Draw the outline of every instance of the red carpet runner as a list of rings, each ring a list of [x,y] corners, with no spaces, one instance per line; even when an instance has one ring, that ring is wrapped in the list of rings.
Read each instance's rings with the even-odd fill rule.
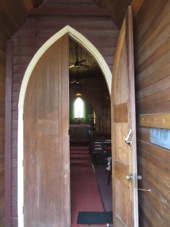
[[[90,156],[87,144],[86,146],[71,146],[71,152],[70,156],[71,162],[71,217],[71,223],[72,223],[71,227],[84,227],[88,226],[89,227],[89,225],[83,225],[77,224],[77,219],[79,210],[80,211],[104,211],[104,210],[97,182],[96,177],[93,170]],[[97,227],[103,227],[107,225],[92,225],[90,226]]]

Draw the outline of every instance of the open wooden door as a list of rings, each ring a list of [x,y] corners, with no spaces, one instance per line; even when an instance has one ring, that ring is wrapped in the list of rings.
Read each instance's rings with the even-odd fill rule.
[[[39,227],[51,227],[70,226],[70,183],[69,138],[68,134],[69,126],[69,64],[69,40],[66,34],[50,47],[40,59],[33,71],[28,84],[24,106],[24,224],[25,227]]]
[[[114,227],[120,226],[124,227],[127,226],[129,227],[138,226],[138,199],[137,168],[136,145],[136,124],[135,101],[134,67],[133,38],[132,13],[131,7],[129,7],[126,15],[123,22],[119,37],[116,51],[113,71],[112,84],[112,145],[113,143],[112,151],[113,149],[112,155],[113,163],[112,161],[113,175],[112,174],[113,181],[113,199]]]

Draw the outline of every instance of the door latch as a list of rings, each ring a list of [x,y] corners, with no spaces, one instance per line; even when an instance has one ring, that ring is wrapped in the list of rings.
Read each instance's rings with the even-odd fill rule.
[[[126,178],[128,180],[132,180],[130,179],[136,178],[132,175],[127,175]],[[138,175],[137,178],[137,180],[142,180],[142,176],[140,175]]]
[[[128,134],[125,138],[125,142],[129,145],[132,145],[132,130],[130,129]]]
[[[127,175],[126,178],[128,181],[132,180],[136,181],[137,180],[142,180],[142,176],[140,175],[133,175],[135,176],[131,175]],[[134,183],[134,188],[136,188],[140,191],[151,192],[151,189],[142,189],[137,187],[137,183],[135,181]]]

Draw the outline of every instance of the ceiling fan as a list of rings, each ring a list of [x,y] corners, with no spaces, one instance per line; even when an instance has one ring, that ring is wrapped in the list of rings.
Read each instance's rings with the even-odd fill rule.
[[[76,78],[78,79],[74,79],[69,82],[72,84],[77,84],[77,85],[85,83],[85,79],[80,79]]]
[[[83,66],[88,67],[88,66],[82,63],[86,62],[87,61],[83,59],[81,60],[78,59],[78,46],[76,42],[76,59],[75,63],[69,66],[69,68],[73,68],[74,67],[78,68]]]
[[[79,77],[79,71],[77,67],[76,69],[76,73],[75,77],[71,78],[70,79],[70,84],[77,84],[77,85],[85,83],[86,79],[84,78]]]

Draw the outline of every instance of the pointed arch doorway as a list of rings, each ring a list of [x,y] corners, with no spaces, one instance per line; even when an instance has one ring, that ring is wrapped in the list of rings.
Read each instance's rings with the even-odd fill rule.
[[[19,99],[18,132],[18,222],[19,226],[38,226],[39,223],[43,223],[47,226],[58,226],[56,222],[63,226],[70,226],[70,186],[69,179],[70,175],[69,158],[69,139],[68,135],[69,123],[68,81],[68,35],[85,47],[94,57],[98,63],[106,79],[107,85],[110,93],[111,87],[111,73],[109,68],[104,59],[98,51],[85,37],[69,26],[66,26],[47,41],[38,51],[30,63],[26,71],[21,87]]]

